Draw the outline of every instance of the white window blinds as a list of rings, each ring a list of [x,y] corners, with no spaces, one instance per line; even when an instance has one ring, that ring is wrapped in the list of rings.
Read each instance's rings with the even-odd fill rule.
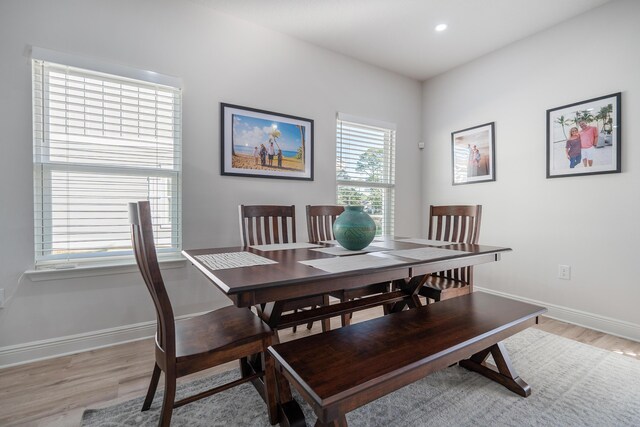
[[[337,203],[344,205],[363,205],[365,210],[373,218],[377,225],[377,234],[392,235],[394,231],[394,199],[395,177],[395,143],[396,133],[394,124],[378,123],[339,114],[337,122],[337,153],[336,158],[337,180]]]
[[[81,261],[131,256],[130,232],[127,215],[127,202],[148,199],[151,203],[156,244],[159,255],[176,256],[181,248],[181,89],[33,59],[34,176],[34,222],[36,267],[65,263],[74,264]]]

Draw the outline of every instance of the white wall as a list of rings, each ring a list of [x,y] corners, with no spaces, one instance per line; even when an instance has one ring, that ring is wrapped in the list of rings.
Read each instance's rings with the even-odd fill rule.
[[[484,205],[480,243],[513,247],[513,252],[504,256],[501,262],[477,268],[476,282],[478,286],[547,304],[555,316],[640,340],[640,285],[640,265],[637,248],[640,237],[640,150],[638,144],[640,108],[640,56],[637,51],[640,40],[640,1],[617,1],[609,4],[423,83],[423,136],[426,141],[423,202],[425,209],[429,204],[478,203]],[[546,179],[546,109],[622,91],[622,174]],[[451,132],[492,121],[496,122],[496,182],[451,186]],[[558,263],[572,266],[572,280],[566,281],[557,279]]]
[[[31,76],[28,46],[37,46],[175,76],[184,79],[183,182],[184,248],[236,245],[238,241],[237,204],[297,204],[299,240],[305,239],[304,205],[335,202],[335,117],[337,111],[397,123],[397,195],[396,232],[407,235],[419,233],[421,227],[420,184],[420,157],[417,145],[421,135],[421,87],[419,83],[216,12],[193,2],[161,0],[96,0],[32,1],[14,0],[0,2],[0,128],[2,132],[0,163],[0,237],[0,285],[11,299],[0,313],[0,351],[9,349],[15,356],[32,343],[154,320],[151,302],[137,273],[40,282],[32,282],[21,274],[33,266]],[[226,102],[315,119],[315,182],[306,182],[220,176],[219,102]],[[223,295],[213,290],[191,266],[166,271],[165,277],[178,314],[202,311],[228,302]]]

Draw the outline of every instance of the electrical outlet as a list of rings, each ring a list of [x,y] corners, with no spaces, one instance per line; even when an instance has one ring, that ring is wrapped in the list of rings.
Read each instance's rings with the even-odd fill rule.
[[[566,280],[570,280],[571,278],[571,267],[567,265],[558,265],[558,278],[561,279]]]
[[[4,308],[5,298],[5,294],[4,289],[0,289],[0,308]]]

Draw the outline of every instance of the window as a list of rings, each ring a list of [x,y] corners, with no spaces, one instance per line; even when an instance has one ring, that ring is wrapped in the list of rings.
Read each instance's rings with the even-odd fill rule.
[[[50,267],[69,267],[88,262],[132,259],[127,203],[131,201],[147,200],[151,202],[156,243],[160,258],[175,258],[181,250],[181,92],[179,88],[37,59],[33,59],[34,205],[35,259],[36,269]]]
[[[337,123],[337,152],[336,159],[337,181],[337,203],[344,205],[363,205],[365,210],[376,222],[378,235],[393,235],[394,229],[395,148],[395,125],[358,118],[339,113]]]

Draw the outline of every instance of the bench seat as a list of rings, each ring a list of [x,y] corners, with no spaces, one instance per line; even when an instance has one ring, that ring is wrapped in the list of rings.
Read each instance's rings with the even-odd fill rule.
[[[501,343],[504,339],[534,324],[538,316],[546,312],[545,308],[484,293],[478,292],[414,309],[395,313],[327,332],[272,346],[268,349],[276,361],[276,368],[300,393],[311,406],[318,417],[318,425],[346,425],[345,413],[461,360],[461,366],[478,372],[502,384],[520,395],[527,396],[530,392],[529,386],[517,376]],[[493,355],[498,371],[487,368],[483,363],[489,354]]]

